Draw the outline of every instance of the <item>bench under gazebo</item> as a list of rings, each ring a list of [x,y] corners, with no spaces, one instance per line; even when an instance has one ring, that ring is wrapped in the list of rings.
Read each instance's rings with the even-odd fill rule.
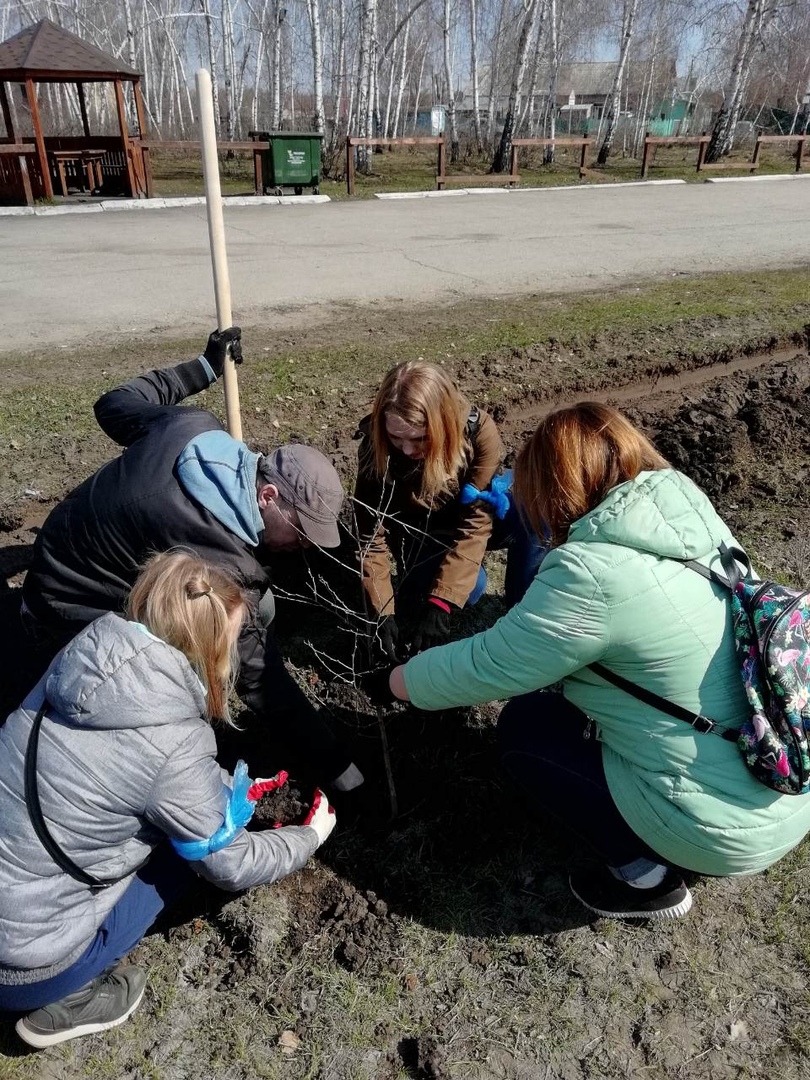
[[[0,44],[0,102],[7,135],[0,138],[0,203],[25,205],[78,191],[92,195],[142,197],[147,193],[140,139],[146,134],[145,113],[140,84],[140,74],[110,55],[45,18]],[[44,133],[36,86],[45,83],[75,84],[84,135]],[[84,84],[106,82],[113,83],[119,135],[91,135]],[[31,132],[24,135],[15,127],[9,94],[19,84],[30,115]],[[128,129],[123,84],[131,82],[139,133],[134,139]]]

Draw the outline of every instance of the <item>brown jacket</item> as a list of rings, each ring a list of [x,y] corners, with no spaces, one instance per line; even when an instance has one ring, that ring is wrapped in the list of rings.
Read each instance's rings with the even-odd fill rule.
[[[483,503],[461,504],[458,493],[466,482],[481,490],[486,489],[501,465],[504,450],[496,425],[489,415],[480,411],[477,423],[468,424],[469,437],[464,464],[458,475],[456,493],[439,498],[430,510],[418,502],[420,464],[392,451],[386,476],[381,480],[374,471],[369,416],[361,422],[356,438],[360,439],[358,470],[355,494],[362,581],[370,611],[383,615],[393,614],[394,606],[390,559],[392,545],[396,551],[404,540],[412,539],[420,530],[447,549],[429,593],[459,607],[464,605],[474,587],[492,529],[492,513]]]

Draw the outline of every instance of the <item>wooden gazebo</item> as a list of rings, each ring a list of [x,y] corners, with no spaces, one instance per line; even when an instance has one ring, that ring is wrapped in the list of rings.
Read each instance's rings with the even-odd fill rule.
[[[122,194],[137,198],[146,194],[140,139],[146,135],[145,114],[140,85],[140,74],[110,55],[45,18],[0,44],[0,101],[7,134],[0,141],[0,201],[31,205],[37,198],[52,198],[54,194],[67,195],[70,187],[105,195]],[[35,90],[38,83],[72,83],[76,85],[84,135],[78,136],[44,134]],[[120,136],[91,136],[84,90],[85,83],[113,82]],[[6,84],[22,84],[31,119],[33,138],[22,139],[14,127]],[[132,82],[139,133],[135,139],[128,132],[123,83]]]

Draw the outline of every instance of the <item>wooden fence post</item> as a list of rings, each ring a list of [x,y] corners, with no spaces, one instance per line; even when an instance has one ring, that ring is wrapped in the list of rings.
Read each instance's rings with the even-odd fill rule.
[[[587,162],[587,153],[589,142],[587,141],[583,141],[581,153],[579,170],[580,178],[584,177],[587,173],[586,160]]]
[[[703,140],[706,134],[705,131],[701,133],[701,142],[699,143],[698,156],[696,170],[699,174],[703,167],[708,147],[708,142]]]
[[[649,132],[645,132],[644,144],[641,169],[641,177],[642,179],[646,178],[648,169],[648,161],[650,149],[650,137]]]
[[[796,154],[796,166],[795,170],[797,174],[802,171],[802,160],[806,136],[801,134],[798,139],[798,144]]]
[[[261,151],[254,148],[253,154],[254,176],[254,187],[256,196],[261,196],[264,194],[263,173]]]
[[[346,170],[347,192],[350,197],[354,195],[354,186],[355,175],[354,156],[351,137],[347,135],[346,140]]]
[[[758,164],[761,147],[761,131],[757,136],[751,161],[751,166],[752,170],[758,167]]]

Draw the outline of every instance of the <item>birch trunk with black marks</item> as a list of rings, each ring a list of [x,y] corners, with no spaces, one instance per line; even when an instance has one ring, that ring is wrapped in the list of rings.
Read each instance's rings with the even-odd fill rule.
[[[741,109],[744,88],[748,79],[752,60],[765,17],[765,0],[748,0],[728,82],[725,88],[723,104],[716,118],[706,156],[706,162],[713,163],[729,153],[733,145],[734,133]]]
[[[400,119],[402,115],[402,104],[404,95],[407,73],[408,48],[409,40],[410,23],[407,23],[405,29],[403,41],[401,61],[397,92],[395,111],[391,135],[396,138],[400,129]],[[403,131],[405,118],[403,116]]]
[[[211,76],[213,104],[214,115],[217,137],[221,135],[220,113],[219,106],[218,76],[216,68],[216,55],[214,39],[213,18],[210,8],[209,0],[200,0],[200,6],[204,16],[208,54],[209,68]]]
[[[281,60],[282,26],[286,12],[280,5],[282,0],[275,0],[274,9],[273,38],[272,65],[271,130],[279,130],[281,125],[282,100],[281,85]]]
[[[478,61],[478,39],[477,16],[477,5],[476,0],[469,0],[470,16],[471,62],[471,76],[473,107],[473,127],[476,153],[480,155],[483,148],[483,138],[481,124]]]
[[[550,65],[549,87],[543,124],[544,136],[552,139],[556,137],[557,100],[557,91],[561,59],[561,25],[563,13],[562,8],[563,0],[549,0]],[[545,148],[543,158],[545,164],[552,164],[555,159],[555,150],[553,144]]]
[[[363,0],[361,11],[360,40],[357,86],[357,124],[359,136],[366,138],[371,137],[373,101],[372,97],[373,85],[371,74],[372,52],[372,38],[376,0]],[[370,160],[369,147],[362,146],[357,148],[357,169],[362,172],[368,172]]]
[[[527,131],[530,137],[535,137],[536,131],[536,121],[535,114],[537,91],[545,41],[545,19],[549,0],[538,0],[537,29],[531,65],[531,71],[530,82],[521,119],[521,129]]]
[[[234,104],[233,63],[233,21],[230,0],[221,0],[221,16],[223,51],[224,97],[225,114],[221,125],[226,141],[234,141]]]
[[[509,169],[513,136],[516,122],[521,106],[521,91],[526,68],[529,45],[534,27],[536,14],[540,0],[528,0],[518,42],[517,52],[513,69],[508,106],[499,144],[493,163],[493,172],[501,173]]]
[[[124,0],[125,29],[126,37],[126,52],[127,62],[130,67],[137,70],[137,65],[135,45],[135,34],[132,13],[131,0]]]
[[[313,74],[313,130],[321,134],[325,132],[325,120],[323,90],[323,58],[321,24],[319,0],[307,0],[307,4],[310,24]]]
[[[620,50],[609,99],[607,121],[605,135],[597,157],[598,164],[603,165],[607,162],[614,141],[621,109],[621,97],[623,78],[630,46],[632,41],[639,0],[624,0],[622,18]]]
[[[450,35],[450,22],[451,4],[450,0],[444,0],[444,13],[442,26],[443,38],[443,57],[444,75],[447,98],[447,116],[450,132],[450,163],[457,163],[459,156],[459,142],[457,122],[455,96],[453,85],[453,74],[451,60]]]

